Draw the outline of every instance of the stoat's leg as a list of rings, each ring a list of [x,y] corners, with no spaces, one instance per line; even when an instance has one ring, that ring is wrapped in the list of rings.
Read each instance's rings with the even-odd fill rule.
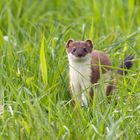
[[[81,107],[82,106],[88,107],[88,104],[86,94],[84,91],[81,96],[83,97],[81,97],[82,99]]]
[[[116,83],[114,82],[112,82],[108,84],[106,90],[106,95],[108,96],[115,92],[116,90]]]
[[[74,82],[76,83],[70,83],[71,90],[71,94],[72,98],[74,101],[75,102],[79,102],[81,106],[82,104],[81,96],[80,85],[79,86],[78,82]]]
[[[81,98],[82,96],[82,102],[84,106],[88,107],[88,104],[90,96],[91,84],[90,82],[86,81],[87,82],[83,82],[81,86],[82,93]]]

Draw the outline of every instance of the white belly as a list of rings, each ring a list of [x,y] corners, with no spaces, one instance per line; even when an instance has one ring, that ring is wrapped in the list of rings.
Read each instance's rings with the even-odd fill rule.
[[[89,92],[91,85],[91,66],[90,62],[88,63],[76,63],[74,64],[73,62],[73,65],[70,65],[70,84],[73,96],[75,96],[78,101],[79,101],[81,105],[86,105],[86,107],[88,103],[87,102],[87,96],[89,96]]]
[[[73,89],[74,91],[79,93],[80,92],[86,88],[88,88],[89,85],[90,87],[91,81],[90,83],[91,69],[89,68],[84,68],[83,66],[79,66],[77,69],[73,68],[70,69],[70,85],[75,89]]]

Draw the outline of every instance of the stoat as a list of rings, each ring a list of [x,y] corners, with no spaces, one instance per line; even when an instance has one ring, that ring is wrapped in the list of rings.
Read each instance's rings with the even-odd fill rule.
[[[93,49],[93,45],[91,40],[81,41],[68,40],[67,44],[66,45],[66,49],[68,57],[69,63],[69,77],[70,83],[71,95],[74,100],[74,101],[78,101],[81,105],[82,106],[88,106],[89,94],[92,98],[93,96],[93,90],[92,85],[98,82],[101,77],[101,74],[104,74],[108,72],[110,73],[111,71],[111,67],[112,65],[110,60],[107,54],[103,52],[96,50],[91,50]],[[130,56],[129,57],[125,59],[123,64],[119,67],[123,68],[127,68],[128,69],[132,67],[132,62],[130,61],[134,58]],[[114,85],[110,85],[110,83],[106,88],[106,94],[109,95],[112,91],[114,89]],[[124,72],[122,70],[118,70],[118,73],[121,74]]]

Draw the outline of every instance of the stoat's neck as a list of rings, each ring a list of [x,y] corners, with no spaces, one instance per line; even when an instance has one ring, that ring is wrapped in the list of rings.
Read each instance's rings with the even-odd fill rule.
[[[91,67],[91,63],[92,57],[89,53],[89,55],[86,55],[86,56],[82,58],[77,58],[76,60],[76,57],[72,57],[71,55],[68,55],[69,62],[70,68],[71,66],[76,68],[77,67],[81,66],[84,67],[84,66],[92,68]]]
[[[74,79],[71,77],[79,75],[83,77],[83,79],[88,79],[90,82],[91,72],[92,74],[91,63],[91,56],[90,55],[85,57],[87,57],[87,58],[79,60],[74,60],[69,57],[69,64],[70,76],[71,78],[69,79]]]

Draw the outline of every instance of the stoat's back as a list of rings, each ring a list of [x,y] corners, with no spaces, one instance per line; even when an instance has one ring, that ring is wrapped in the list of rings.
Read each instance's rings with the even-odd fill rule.
[[[92,83],[97,83],[98,79],[99,81],[100,76],[100,72],[104,73],[108,71],[109,70],[111,70],[111,66],[112,66],[111,62],[107,54],[103,52],[95,50],[93,51],[92,52],[92,63],[91,61],[92,65],[92,74],[91,79]],[[99,67],[100,66],[102,67]]]

